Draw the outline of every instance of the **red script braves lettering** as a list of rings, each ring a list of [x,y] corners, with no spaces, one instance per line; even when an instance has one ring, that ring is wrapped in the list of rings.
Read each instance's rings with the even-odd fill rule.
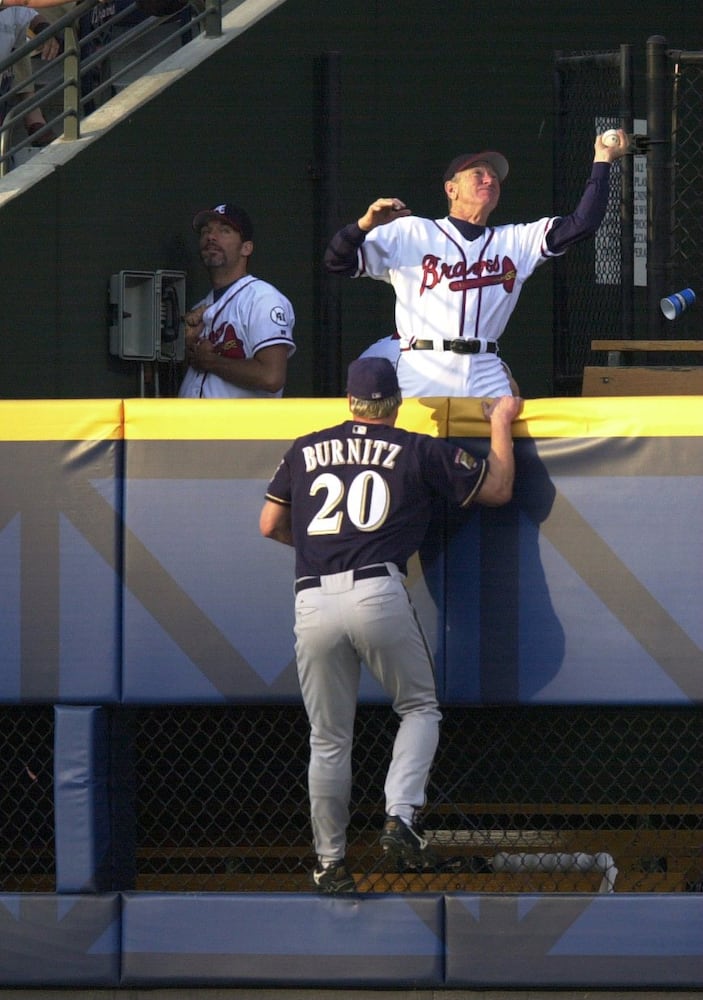
[[[439,257],[428,254],[422,260],[422,280],[420,290],[420,296],[427,290],[431,290],[445,279],[449,280],[449,290],[460,292],[489,285],[502,284],[506,293],[512,292],[516,276],[516,267],[508,255],[502,259],[497,255],[491,259],[480,260],[469,266],[462,260],[452,263],[443,262]]]

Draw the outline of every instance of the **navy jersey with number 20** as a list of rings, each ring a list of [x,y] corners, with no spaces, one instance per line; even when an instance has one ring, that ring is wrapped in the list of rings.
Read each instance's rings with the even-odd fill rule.
[[[265,498],[291,507],[293,541],[296,551],[296,577],[332,574],[376,563],[393,562],[405,574],[408,560],[419,548],[430,520],[433,502],[438,496],[459,507],[468,507],[486,478],[487,460],[473,458],[464,450],[443,440],[381,424],[371,424],[351,421],[298,438],[288,450],[269,483]]]

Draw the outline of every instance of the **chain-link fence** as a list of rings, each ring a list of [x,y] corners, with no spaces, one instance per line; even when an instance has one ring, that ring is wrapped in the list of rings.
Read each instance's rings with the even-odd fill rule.
[[[472,891],[491,892],[703,891],[703,812],[700,763],[703,758],[703,719],[699,709],[560,707],[526,708],[446,708],[423,819],[437,862],[423,871],[387,870],[377,841],[383,821],[383,785],[397,721],[386,706],[359,706],[354,751],[354,782],[347,857],[361,891],[388,892]],[[136,889],[143,891],[308,891],[313,857],[307,798],[308,726],[302,706],[174,707],[137,709],[134,715],[137,828]],[[53,715],[51,707],[3,707],[0,743],[2,793],[0,892],[54,892]]]
[[[0,788],[2,799],[0,814],[0,892],[54,892],[55,885],[53,774],[53,747],[54,729],[53,710],[51,706],[0,708]]]
[[[585,241],[571,248],[567,254],[554,262],[554,383],[558,395],[580,394],[583,369],[586,364],[595,363],[591,350],[591,339],[622,336],[623,308],[622,237],[620,203],[622,185],[631,183],[630,175],[623,179],[623,165],[618,163],[611,169],[610,196],[606,217],[595,239]],[[610,128],[620,127],[622,118],[631,118],[628,49],[616,52],[600,53],[558,54],[555,63],[555,87],[554,214],[566,215],[574,210],[583,192],[595,136]]]
[[[354,754],[355,772],[347,858],[361,891],[636,891],[690,891],[703,874],[703,815],[700,768],[703,745],[703,720],[698,710],[572,708],[454,708],[445,710],[440,743],[422,820],[437,857],[435,866],[422,871],[389,871],[384,865],[378,839],[383,820],[383,784],[396,724],[389,707],[359,707]],[[137,744],[138,836],[137,889],[171,891],[304,891],[310,888],[307,875],[313,864],[306,784],[308,729],[302,707],[270,707],[149,709],[139,712]]]
[[[674,162],[672,291],[691,287],[703,298],[701,279],[703,275],[703,53],[670,53],[674,86],[672,137]],[[703,312],[698,309],[685,312],[677,322],[677,336],[683,339],[701,338],[703,334]],[[679,355],[679,363],[701,364],[700,355]]]
[[[703,262],[703,53],[667,49],[663,39],[651,38],[646,52],[646,109],[635,118],[633,107],[633,57],[628,45],[613,53],[557,54],[555,61],[555,214],[571,213],[583,188],[583,149],[605,128],[622,126],[632,134],[635,120],[645,119],[651,132],[633,145],[638,156],[626,156],[611,171],[611,196],[606,217],[594,240],[577,245],[554,267],[554,382],[559,395],[579,394],[585,364],[606,365],[607,353],[590,351],[592,339],[701,339],[703,324],[701,309],[688,310],[674,325],[664,322],[657,306],[661,297],[689,286],[699,295]],[[700,353],[677,351],[658,353],[653,365],[700,365]],[[633,286],[643,286],[638,302]]]

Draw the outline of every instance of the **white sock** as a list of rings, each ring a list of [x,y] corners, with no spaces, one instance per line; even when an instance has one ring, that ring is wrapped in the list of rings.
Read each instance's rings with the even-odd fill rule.
[[[395,810],[389,814],[401,819],[407,826],[413,826],[414,815],[415,811],[413,807],[401,806],[394,809]]]

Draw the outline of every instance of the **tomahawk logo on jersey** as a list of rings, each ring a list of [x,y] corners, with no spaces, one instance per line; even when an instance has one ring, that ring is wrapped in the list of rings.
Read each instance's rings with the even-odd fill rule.
[[[246,275],[231,286],[217,299],[211,291],[202,304],[206,306],[203,316],[203,328],[199,338],[209,340],[217,353],[229,358],[250,358],[264,348],[282,343],[287,347],[289,358],[294,352],[293,331],[295,319],[292,303],[273,286],[251,275]],[[188,368],[179,395],[223,398],[261,396],[266,397],[269,393],[244,389],[211,375]]]
[[[461,292],[492,285],[501,285],[506,293],[512,292],[517,274],[515,266],[510,258],[506,256],[502,260],[498,257],[476,262],[469,267],[464,260],[451,264],[447,263],[432,255],[426,255],[422,262],[422,279],[420,287],[420,295],[434,288],[443,280],[447,280],[450,292]]]
[[[397,370],[403,396],[495,396],[512,394],[508,377],[498,355],[497,343],[516,305],[525,280],[552,254],[546,246],[546,236],[555,220],[548,217],[532,223],[484,228],[476,239],[468,239],[446,219],[430,220],[411,216],[393,221],[369,232],[358,250],[358,276],[384,280],[392,284],[396,295],[395,323],[402,344]],[[446,343],[459,339],[475,341],[475,353],[460,354],[446,348]],[[418,339],[427,347],[434,343],[435,350],[413,348]]]
[[[390,281],[395,289],[397,329],[401,339],[408,344],[421,333],[424,338],[428,331],[442,339],[461,337],[498,340],[516,304],[525,279],[551,255],[544,240],[553,220],[544,218],[538,222],[485,229],[482,236],[473,240],[464,239],[458,229],[445,220],[429,220],[409,216],[377,228],[368,234],[359,251],[359,275]]]

